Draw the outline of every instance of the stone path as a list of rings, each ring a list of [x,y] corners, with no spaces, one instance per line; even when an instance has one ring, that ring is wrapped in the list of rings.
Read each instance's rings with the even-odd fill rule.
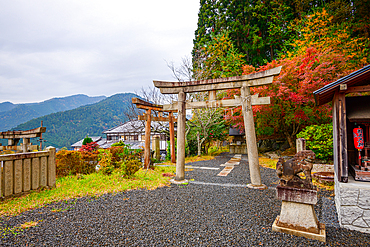
[[[224,166],[224,169],[216,176],[227,176],[234,168],[234,166],[239,165],[241,160],[242,155],[240,154],[236,154],[236,155],[224,164],[219,165],[222,166]]]

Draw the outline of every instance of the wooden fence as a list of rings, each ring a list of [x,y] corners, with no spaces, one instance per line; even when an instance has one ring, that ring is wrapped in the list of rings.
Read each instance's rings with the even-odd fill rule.
[[[0,172],[0,197],[6,197],[24,192],[32,190],[36,190],[41,187],[55,187],[56,179],[55,148],[50,147],[45,151],[24,153],[4,155],[0,155],[0,162],[2,165]]]

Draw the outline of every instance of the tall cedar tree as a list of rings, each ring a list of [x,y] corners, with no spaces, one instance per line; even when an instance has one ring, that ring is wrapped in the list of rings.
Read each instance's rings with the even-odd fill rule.
[[[226,30],[230,33],[230,37],[234,45],[244,56],[246,63],[255,66],[261,66],[272,60],[279,58],[279,55],[288,50],[294,49],[289,42],[298,38],[300,34],[295,27],[296,22],[300,21],[318,8],[325,7],[332,17],[335,24],[350,23],[353,30],[352,37],[361,37],[368,38],[370,30],[370,18],[368,14],[370,7],[370,0],[295,0],[291,1],[285,0],[251,0],[247,1],[241,0],[201,0],[198,18],[198,25],[193,42],[194,46],[192,53],[193,59],[197,59],[200,55],[198,49],[211,40],[211,36],[219,34]]]

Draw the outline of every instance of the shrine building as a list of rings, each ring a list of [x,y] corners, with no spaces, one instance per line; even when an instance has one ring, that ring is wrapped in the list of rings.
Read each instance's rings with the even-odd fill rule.
[[[333,130],[333,155],[335,175],[335,200],[340,226],[346,228],[363,232],[370,233],[370,98],[369,94],[370,90],[370,64],[346,76],[319,89],[313,93],[317,105],[323,105],[332,102]]]

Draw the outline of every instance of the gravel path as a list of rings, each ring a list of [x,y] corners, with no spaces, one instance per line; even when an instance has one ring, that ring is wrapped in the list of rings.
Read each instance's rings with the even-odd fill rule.
[[[86,197],[68,201],[50,204],[45,207],[27,212],[15,217],[1,218],[0,227],[13,227],[31,221],[40,221],[36,227],[29,228],[18,234],[9,233],[2,236],[0,240],[0,246],[93,246],[97,245],[116,246],[370,246],[370,235],[339,228],[333,199],[328,192],[320,191],[316,211],[319,221],[326,224],[327,236],[327,244],[316,241],[275,232],[271,230],[272,223],[280,212],[281,202],[275,197],[275,188],[278,180],[273,169],[261,168],[262,181],[270,188],[264,191],[247,189],[245,185],[250,182],[245,155],[239,166],[235,167],[227,177],[217,177],[218,173],[224,168],[219,165],[229,160],[232,156],[225,154],[211,161],[196,162],[190,165],[201,167],[215,167],[221,170],[201,169],[195,169],[186,172],[186,178],[193,180],[187,185],[173,185],[150,191],[146,190],[135,190],[114,194],[107,194],[98,198]]]

